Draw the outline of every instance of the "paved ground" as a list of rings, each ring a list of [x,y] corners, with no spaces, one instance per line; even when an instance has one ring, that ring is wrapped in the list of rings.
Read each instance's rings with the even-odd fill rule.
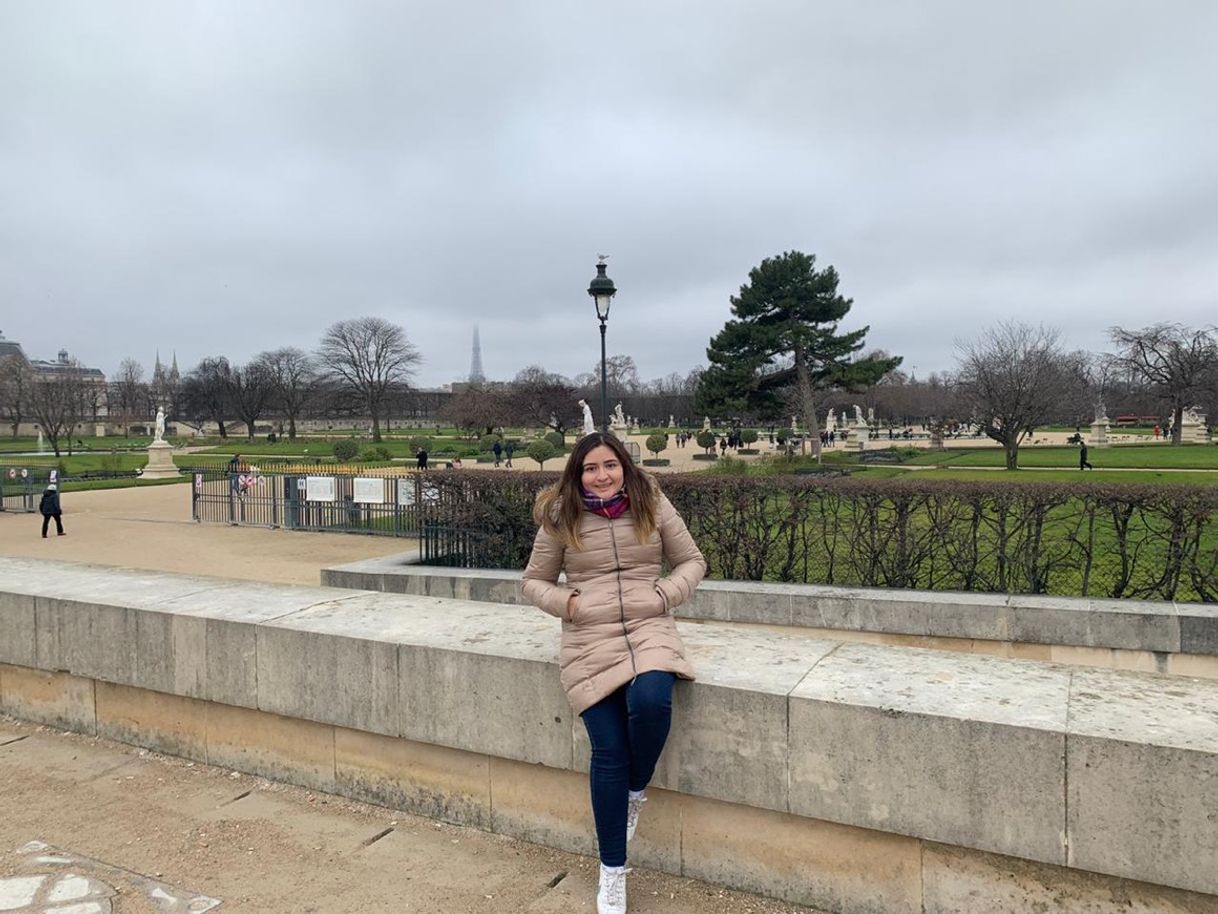
[[[23,896],[78,898],[76,914],[143,914],[206,911],[206,897],[223,901],[217,912],[344,914],[417,911],[429,914],[594,912],[595,863],[590,859],[178,760],[104,741],[0,718],[0,911],[50,911],[47,905],[13,907]],[[266,581],[316,584],[322,566],[402,551],[406,540],[198,525],[189,519],[189,488],[181,485],[64,494],[66,537],[41,540],[36,516],[0,513],[0,554],[28,556]],[[630,880],[632,914],[773,914],[808,910],[640,869]],[[36,873],[58,873],[58,882],[36,879]],[[31,842],[44,842],[49,849],[33,851]]]

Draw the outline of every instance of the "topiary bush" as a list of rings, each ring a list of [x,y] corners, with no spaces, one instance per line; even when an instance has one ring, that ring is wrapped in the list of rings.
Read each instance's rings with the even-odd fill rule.
[[[495,434],[490,434],[481,437],[479,440],[479,450],[487,453],[492,452],[493,448],[496,443],[501,443],[501,439],[499,435]]]
[[[359,453],[359,445],[357,441],[353,439],[344,439],[335,443],[333,447],[333,451],[335,458],[341,462],[348,462],[354,459]]]
[[[742,442],[747,445],[751,445],[757,442],[759,436],[756,430],[752,429],[745,429],[741,431],[740,436]]]
[[[555,447],[551,441],[543,438],[532,442],[528,446],[526,450],[527,455],[538,463],[540,468],[544,468],[544,463],[548,460],[558,455],[559,451]]]
[[[654,433],[646,438],[645,445],[648,451],[658,458],[659,454],[666,449],[668,442],[668,435],[661,433]]]
[[[555,449],[556,453],[561,453],[565,446],[565,436],[555,431],[549,431],[544,436],[544,440],[548,441]]]
[[[717,438],[712,431],[704,430],[697,434],[695,439],[696,443],[706,451],[706,455],[701,456],[711,455],[713,449],[717,443]],[[700,455],[695,455],[695,460],[696,458]]]

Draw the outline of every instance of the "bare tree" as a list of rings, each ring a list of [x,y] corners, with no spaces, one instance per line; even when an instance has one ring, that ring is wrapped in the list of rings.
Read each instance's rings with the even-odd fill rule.
[[[310,355],[295,347],[285,347],[260,354],[255,361],[262,364],[269,378],[274,394],[275,405],[288,419],[288,438],[295,439],[297,433],[296,420],[302,413],[306,404],[315,393],[317,378],[316,363]]]
[[[1109,337],[1119,350],[1113,357],[1114,364],[1132,378],[1140,379],[1149,385],[1156,397],[1167,402],[1171,411],[1172,446],[1181,445],[1181,425],[1184,411],[1198,398],[1213,388],[1218,377],[1218,345],[1215,328],[1189,329],[1175,323],[1160,323],[1138,330],[1127,330],[1115,326],[1109,329]]]
[[[31,390],[33,382],[33,373],[27,361],[18,355],[12,355],[0,360],[0,412],[11,427],[11,436],[16,437],[21,423],[29,415]]]
[[[247,438],[253,440],[256,422],[264,413],[273,393],[273,383],[264,363],[256,359],[245,366],[239,366],[231,369],[226,378],[227,396],[228,401],[235,413],[247,426]]]
[[[569,427],[567,423],[579,413],[575,388],[563,376],[550,373],[540,366],[534,365],[521,370],[511,382],[510,411],[513,420],[523,425],[534,425],[545,426],[563,435]]]
[[[1045,424],[1070,395],[1072,371],[1070,367],[1072,355],[1063,352],[1056,329],[1005,321],[984,332],[977,341],[957,344],[960,367],[956,380],[960,406],[988,437],[1000,443],[1005,450],[1007,469],[1017,469],[1019,444],[1038,426]]]
[[[148,402],[147,387],[144,381],[144,370],[141,364],[133,358],[127,356],[120,364],[118,370],[111,383],[110,399],[114,408],[111,413],[122,422],[125,437],[130,435],[130,427],[136,417],[146,418],[146,407]]]
[[[217,422],[220,438],[227,438],[226,420],[231,414],[231,403],[229,398],[231,369],[227,358],[221,356],[205,358],[184,377],[180,395],[180,411],[186,421],[200,429],[206,421],[211,420]]]
[[[405,386],[422,359],[417,350],[408,340],[402,328],[377,317],[362,317],[336,322],[324,333],[319,351],[320,360],[343,388],[360,399],[372,422],[373,441],[382,441],[380,422],[382,406],[388,393],[395,387]]]
[[[466,432],[492,434],[495,428],[511,424],[514,420],[515,397],[511,386],[500,383],[481,382],[467,384],[447,400],[440,412],[441,417]]]
[[[35,378],[31,386],[30,407],[31,416],[37,421],[57,457],[61,454],[61,440],[66,437],[69,454],[71,453],[71,437],[76,425],[86,417],[88,407],[86,395],[89,384],[75,363],[72,367],[58,371],[54,375]]]

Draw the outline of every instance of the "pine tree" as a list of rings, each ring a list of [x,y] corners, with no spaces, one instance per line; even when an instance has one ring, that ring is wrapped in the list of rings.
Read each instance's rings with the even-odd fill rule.
[[[707,353],[710,364],[699,383],[696,402],[698,412],[725,414],[751,413],[769,417],[779,416],[793,389],[815,454],[819,452],[819,428],[816,415],[816,392],[839,388],[856,389],[871,385],[902,362],[900,357],[851,360],[852,355],[862,349],[869,326],[847,333],[837,333],[838,322],[849,312],[853,301],[838,294],[839,277],[832,265],[817,271],[815,256],[793,251],[766,260],[750,271],[749,280],[731,300],[733,317],[711,341]]]

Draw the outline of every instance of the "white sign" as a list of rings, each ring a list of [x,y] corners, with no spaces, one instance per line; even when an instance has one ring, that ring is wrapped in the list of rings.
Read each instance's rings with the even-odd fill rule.
[[[306,481],[306,500],[310,501],[327,502],[335,502],[335,477],[323,476],[307,476]]]
[[[380,478],[355,477],[354,482],[354,490],[353,499],[356,503],[371,504],[382,504],[384,500],[384,481]]]
[[[194,474],[194,480],[195,492],[201,494],[204,489],[204,476],[201,472]]]
[[[401,506],[411,506],[415,504],[415,480],[412,478],[403,478],[397,480],[397,504]]]

